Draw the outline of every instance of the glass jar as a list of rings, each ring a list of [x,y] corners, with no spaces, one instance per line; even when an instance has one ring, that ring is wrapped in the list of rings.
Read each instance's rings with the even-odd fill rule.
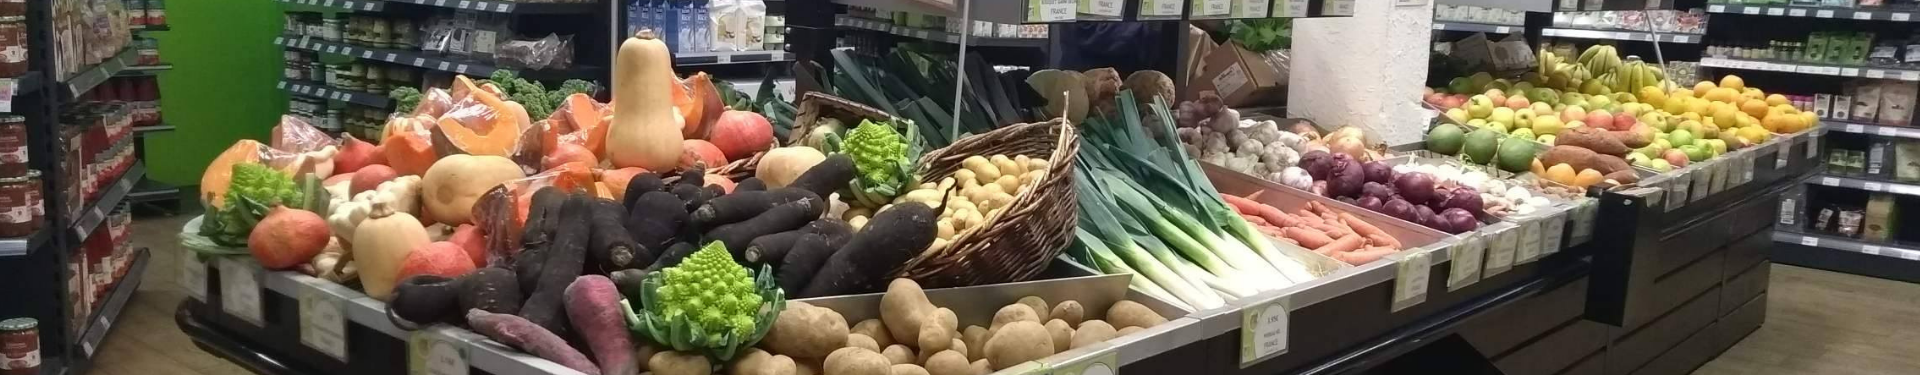
[[[8,78],[17,77],[25,74],[28,68],[28,44],[27,29],[24,17],[0,17],[0,78]]]
[[[32,318],[21,317],[8,319],[0,322],[0,374],[11,375],[33,375],[38,373],[41,364],[40,351],[40,336],[37,329],[38,321]]]
[[[368,45],[378,48],[393,48],[391,30],[391,24],[388,19],[377,17],[371,17],[368,20],[365,36]]]
[[[363,76],[364,88],[367,93],[385,95],[389,86],[385,80],[384,75],[385,68],[377,65],[366,65]]]
[[[322,21],[322,29],[324,32],[323,38],[328,41],[335,42],[340,42],[343,37],[341,20],[336,18],[328,18],[323,20]]]
[[[37,199],[40,182],[37,174],[30,174],[26,176],[0,178],[0,237],[22,237],[30,235],[39,228],[39,222],[35,221],[35,206],[41,205],[41,201]]]
[[[26,0],[0,0],[0,17],[24,17],[27,15]]]
[[[0,177],[14,177],[26,175],[28,169],[28,133],[24,115],[0,114]]]
[[[413,21],[409,19],[399,18],[389,20],[389,33],[393,48],[400,49],[419,49],[419,44],[417,34]]]

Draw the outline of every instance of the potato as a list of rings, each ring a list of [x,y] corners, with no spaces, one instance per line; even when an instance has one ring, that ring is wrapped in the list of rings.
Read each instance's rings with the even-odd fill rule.
[[[963,159],[962,166],[967,170],[972,171],[978,181],[983,185],[990,183],[998,179],[1001,175],[999,169],[992,164],[987,158],[976,155]]]
[[[1020,178],[1016,175],[1003,175],[995,182],[999,187],[998,192],[1005,194],[1018,193],[1020,185]]]
[[[958,338],[953,338],[948,351],[952,351],[957,352],[964,355],[969,353],[969,346],[966,345],[965,342]]]
[[[978,359],[969,364],[972,368],[974,374],[981,375],[985,375],[992,372],[992,367],[990,361],[986,359]]]
[[[861,348],[848,347],[837,350],[827,357],[823,366],[826,375],[891,375],[891,365],[885,356],[879,353]]]
[[[1132,301],[1122,300],[1117,302],[1107,310],[1106,320],[1115,327],[1126,328],[1134,327],[1147,328],[1166,322],[1166,319],[1145,306]]]
[[[875,340],[878,346],[884,347],[893,345],[897,343],[892,339],[891,333],[886,328],[883,322],[878,319],[867,319],[856,324],[850,329],[850,333],[857,333],[866,335]]]
[[[1112,339],[1117,336],[1117,331],[1109,324],[1101,320],[1090,320],[1080,324],[1078,328],[1073,332],[1068,348],[1075,349],[1092,344]]]
[[[637,351],[636,358],[638,365],[636,370],[640,372],[645,372],[649,370],[649,362],[652,357],[661,351],[661,348],[653,344],[651,340],[641,339],[635,340]]]
[[[896,344],[884,348],[881,354],[887,357],[891,364],[902,364],[917,363],[913,350],[904,345]]]
[[[796,361],[796,375],[824,375],[825,373],[820,362],[816,361]]]
[[[866,349],[877,353],[881,350],[876,341],[872,338],[862,334],[848,334],[845,344],[845,347],[849,347]]]
[[[1025,305],[1032,309],[1037,315],[1047,313],[1051,311],[1050,304],[1045,300],[1036,296],[1025,296],[1015,302],[1020,304]]]
[[[930,375],[975,375],[966,355],[949,350],[935,353],[929,359],[925,361],[925,368]]]
[[[749,348],[745,353],[735,359],[733,363],[728,366],[727,375],[794,375],[797,371],[797,365],[791,357],[780,355],[773,355],[755,348]]]
[[[698,353],[671,351],[658,353],[649,359],[648,367],[654,375],[711,375],[711,365],[706,356]]]
[[[930,312],[922,320],[921,328],[917,336],[916,346],[922,351],[938,351],[948,349],[957,329],[957,316],[952,310],[945,308],[939,308]]]
[[[1070,347],[1071,340],[1074,330],[1071,325],[1060,319],[1052,319],[1044,325],[1051,337],[1053,347],[1057,350],[1063,350]]]
[[[1023,304],[1014,304],[1003,307],[997,311],[988,329],[988,335],[990,339],[1001,327],[1013,322],[1024,321],[1032,322],[1037,324],[1042,322],[1035,311],[1030,306]]]
[[[917,343],[916,337],[919,332],[921,320],[930,311],[936,308],[928,300],[920,286],[910,279],[898,278],[889,283],[886,293],[882,296],[880,318],[890,334],[893,342],[912,345]]]
[[[1141,327],[1128,327],[1117,330],[1116,337],[1128,335],[1146,329]]]
[[[962,333],[962,340],[967,348],[972,348],[973,350],[962,354],[967,354],[969,360],[976,360],[984,358],[984,350],[982,350],[989,335],[989,330],[978,326],[968,326]]]
[[[1063,320],[1074,327],[1078,327],[1084,320],[1085,313],[1082,305],[1076,301],[1068,300],[1053,306],[1049,318]]]
[[[926,369],[914,364],[895,364],[890,367],[890,375],[930,375]]]
[[[849,332],[845,319],[838,313],[830,309],[805,305],[795,304],[780,312],[763,341],[765,345],[771,352],[800,358],[823,358],[835,350],[846,346]]]
[[[992,369],[996,371],[1026,362],[1046,357],[1055,353],[1052,339],[1046,327],[1038,323],[1023,320],[1009,323],[999,329],[988,341],[985,348],[985,357]]]
[[[998,169],[1003,175],[1019,175],[1025,172],[1025,165],[1019,163],[1015,163],[1013,159],[1003,155],[992,155],[989,159]]]

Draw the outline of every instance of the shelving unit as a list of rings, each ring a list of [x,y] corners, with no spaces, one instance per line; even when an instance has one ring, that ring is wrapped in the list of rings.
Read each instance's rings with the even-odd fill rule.
[[[285,90],[291,94],[351,103],[379,108],[391,108],[393,102],[387,96],[362,92],[331,88],[322,83],[287,80],[281,80],[276,88]]]
[[[1696,44],[1701,43],[1703,36],[1688,34],[1653,33],[1627,31],[1611,31],[1556,28],[1545,28],[1541,30],[1541,36],[1586,39],[1648,42],[1657,41],[1663,43]]]
[[[157,207],[168,213],[178,212],[180,206],[181,198],[179,189],[168,184],[149,178],[136,178],[132,187],[132,191],[128,193],[128,197],[139,197],[126,200],[132,204],[140,204],[144,207]],[[174,68],[172,64],[162,63],[158,64],[128,66],[116,75],[120,77],[133,77],[150,76],[157,77]],[[169,125],[136,126],[133,134],[136,150],[136,157],[144,162],[148,149],[146,142],[155,129],[163,128],[168,132],[174,128]],[[171,30],[168,25],[140,25],[134,29],[136,33],[142,33]],[[162,121],[164,121],[164,111],[162,111]]]
[[[961,43],[961,34],[951,33],[944,31],[900,26],[894,25],[887,21],[874,20],[844,15],[836,16],[835,25],[844,28],[875,31],[914,39],[953,44]],[[973,36],[967,38],[968,44],[972,46],[991,47],[1018,47],[1043,48],[1047,46],[1050,40],[1046,38],[1009,38]]]
[[[1706,7],[1707,13],[1778,16],[1783,17],[1816,18],[1887,21],[1902,22],[1915,22],[1913,15],[1920,10],[1907,10],[1901,11],[1885,10],[1815,7],[1746,5],[1732,4],[1711,4]]]
[[[1496,34],[1505,34],[1522,33],[1526,30],[1524,26],[1502,25],[1464,22],[1436,21],[1432,23],[1431,30],[1443,31],[1478,32]]]

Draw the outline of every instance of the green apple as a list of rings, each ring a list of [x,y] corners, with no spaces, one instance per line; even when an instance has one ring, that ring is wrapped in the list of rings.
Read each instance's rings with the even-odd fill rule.
[[[1655,138],[1653,142],[1652,141],[1652,146],[1658,146],[1663,153],[1665,149],[1669,149],[1673,147],[1673,144],[1664,136],[1660,136],[1662,137]]]
[[[1512,130],[1510,136],[1515,138],[1530,139],[1534,139],[1535,135],[1531,129],[1521,128],[1517,128]]]
[[[1705,126],[1700,122],[1692,120],[1684,120],[1672,131],[1686,130],[1693,134],[1698,134],[1702,132]]]
[[[1466,124],[1471,127],[1478,128],[1487,127],[1488,123],[1485,119],[1475,118],[1467,121]]]
[[[1473,87],[1478,89],[1472,91],[1477,91],[1484,92],[1486,87],[1494,81],[1494,79],[1488,72],[1479,72],[1467,77]]]
[[[1649,150],[1644,148],[1635,150],[1635,152],[1628,154],[1625,160],[1635,165],[1643,165],[1651,160],[1651,157],[1643,152],[1651,150]]]
[[[1670,133],[1668,139],[1671,143],[1671,144],[1682,147],[1688,146],[1693,144],[1695,138],[1692,132],[1682,129],[1680,130],[1676,130]]]
[[[1537,118],[1535,111],[1530,108],[1522,108],[1514,111],[1513,120],[1513,124],[1516,129],[1527,129],[1531,128],[1533,119]]]
[[[1491,109],[1490,114],[1486,117],[1490,122],[1494,122],[1508,124],[1512,124],[1515,117],[1515,112],[1513,109],[1505,107],[1496,107]]]
[[[1493,111],[1496,106],[1492,102],[1491,98],[1485,95],[1475,95],[1469,98],[1467,106],[1469,117],[1481,119],[1487,118]]]
[[[1445,116],[1454,123],[1465,123],[1469,120],[1469,116],[1467,110],[1463,108],[1452,108],[1445,111]]]
[[[1659,172],[1667,172],[1672,170],[1673,168],[1672,164],[1663,159],[1656,158],[1648,161],[1648,168],[1652,169]]]
[[[1547,135],[1555,135],[1566,129],[1566,124],[1562,122],[1562,119],[1556,115],[1538,115],[1533,118],[1529,126],[1536,134]]]
[[[1724,140],[1718,139],[1708,139],[1703,141],[1712,152],[1712,156],[1724,155],[1727,151],[1727,144]]]
[[[1533,82],[1526,81],[1524,76],[1522,82],[1519,82],[1512,84],[1512,88],[1517,91],[1522,91],[1534,88],[1536,86]]]
[[[1697,162],[1705,160],[1712,156],[1706,148],[1699,145],[1685,145],[1678,148],[1685,153],[1690,162]]]
[[[1463,94],[1471,92],[1474,87],[1477,87],[1468,77],[1457,77],[1449,81],[1447,88],[1448,91],[1455,94]]]
[[[1507,122],[1493,121],[1488,121],[1486,125],[1487,129],[1492,129],[1498,131],[1502,133],[1508,133],[1512,128]]]

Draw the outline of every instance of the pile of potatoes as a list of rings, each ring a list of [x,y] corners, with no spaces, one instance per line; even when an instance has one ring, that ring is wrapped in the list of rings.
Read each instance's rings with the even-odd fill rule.
[[[843,316],[833,310],[790,301],[764,340],[730,368],[729,374],[790,375],[980,375],[1050,356],[1055,353],[1111,339],[1167,321],[1140,303],[1122,300],[1106,311],[1107,320],[1089,319],[1084,307],[1076,301],[1064,301],[1051,306],[1041,298],[1029,296],[998,310],[989,327],[971,326],[961,329],[954,311],[931,304],[919,285],[905,278],[892,281],[881,300],[880,318],[865,320],[849,326]]]

